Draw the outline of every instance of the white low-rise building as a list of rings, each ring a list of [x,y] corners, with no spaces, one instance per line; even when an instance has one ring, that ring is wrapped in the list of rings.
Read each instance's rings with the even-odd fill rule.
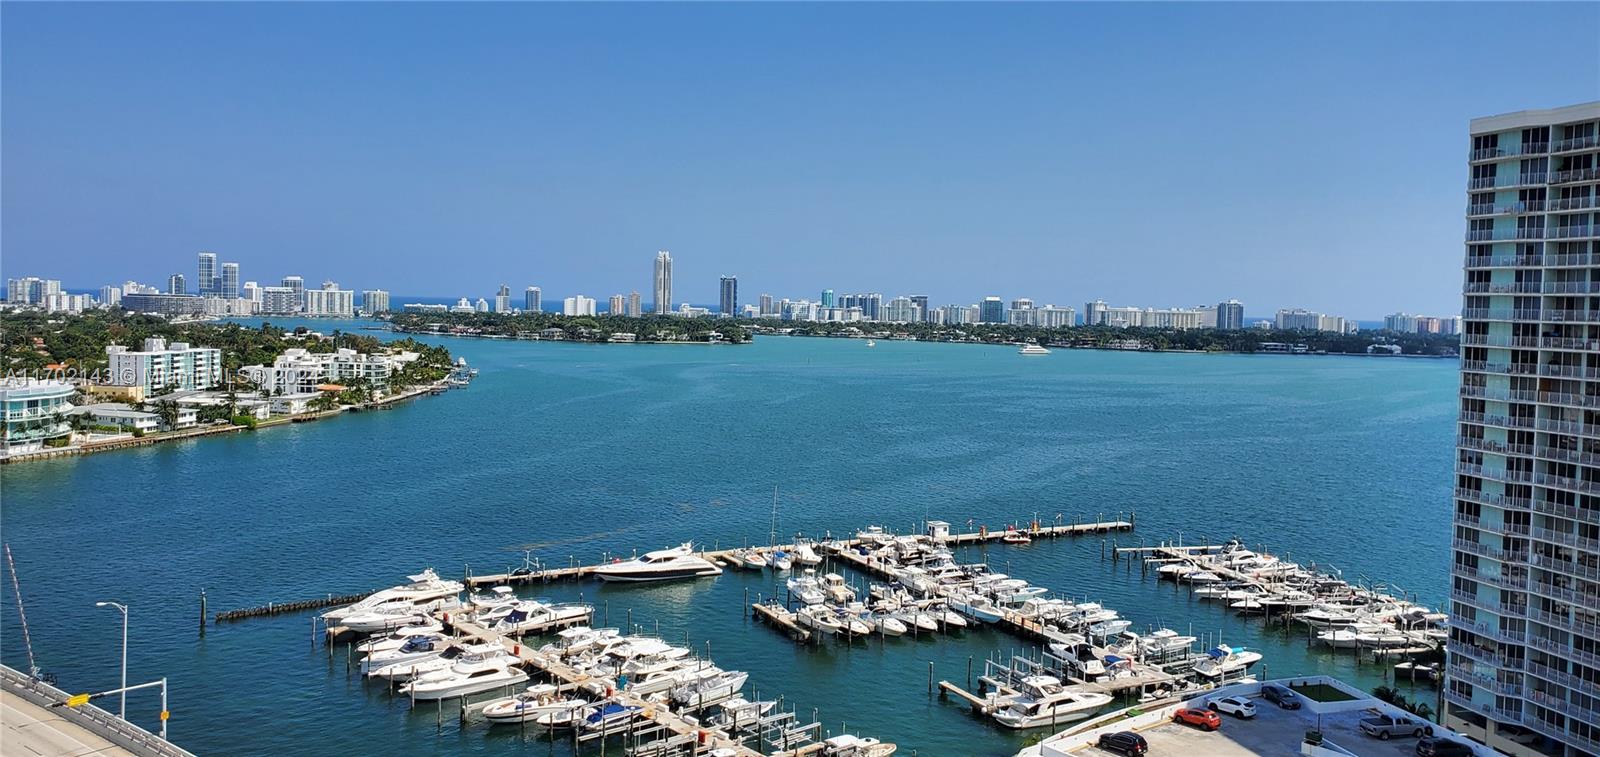
[[[171,387],[181,390],[205,389],[220,384],[222,380],[222,358],[220,348],[193,347],[186,342],[174,342],[170,346],[162,338],[149,338],[144,341],[142,350],[134,351],[119,345],[106,346],[110,383],[121,386],[142,386],[147,395],[159,394]]]
[[[365,354],[346,348],[329,353],[314,353],[302,348],[291,348],[276,358],[272,366],[246,366],[240,370],[248,380],[273,395],[302,394],[316,394],[318,385],[363,380],[374,388],[381,390],[386,388],[393,373],[418,357],[417,353],[405,352],[394,354]]]
[[[65,418],[74,408],[70,401],[76,392],[72,385],[64,381],[17,377],[5,379],[0,385],[0,409],[3,413],[4,440],[0,445],[0,457],[41,450],[49,440],[71,437],[71,425]]]
[[[119,403],[95,403],[73,409],[69,414],[86,417],[90,424],[100,426],[115,426],[124,430],[151,433],[163,430],[180,430],[198,425],[198,412],[196,408],[178,405],[174,423],[168,429],[160,413],[152,410],[137,410],[130,406]]]

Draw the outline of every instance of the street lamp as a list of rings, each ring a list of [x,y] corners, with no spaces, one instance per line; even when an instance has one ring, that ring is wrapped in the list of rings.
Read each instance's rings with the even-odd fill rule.
[[[114,602],[96,602],[96,607],[114,607],[122,613],[123,621],[121,672],[121,686],[119,710],[119,717],[126,720],[125,714],[126,708],[128,629],[128,606]]]

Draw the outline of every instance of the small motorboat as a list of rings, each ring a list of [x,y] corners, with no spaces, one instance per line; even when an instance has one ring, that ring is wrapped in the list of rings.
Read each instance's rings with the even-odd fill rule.
[[[404,644],[406,640],[414,636],[443,635],[443,625],[436,620],[429,618],[423,621],[402,626],[383,636],[375,636],[362,641],[355,646],[355,652],[367,655],[377,652],[398,648]]]
[[[816,551],[811,542],[801,541],[795,547],[791,554],[795,563],[805,566],[813,566],[821,564],[823,559]]]
[[[400,693],[420,701],[452,698],[490,691],[524,683],[530,679],[528,673],[513,665],[516,659],[507,657],[493,657],[460,662],[446,670],[434,671],[417,677],[400,687]]]
[[[841,633],[853,636],[863,636],[870,635],[874,629],[873,625],[859,615],[846,610],[836,610],[836,617],[841,627]]]
[[[1026,533],[1009,527],[1004,534],[999,540],[1004,543],[1018,545],[1031,543],[1031,537]]]
[[[370,653],[360,662],[360,673],[369,674],[374,670],[393,664],[399,664],[433,658],[442,653],[448,643],[443,635],[430,634],[409,636],[399,647],[389,648]]]
[[[822,754],[826,757],[886,757],[897,752],[897,745],[882,743],[877,738],[859,737],[849,734],[843,734],[826,739],[823,743]]]
[[[869,616],[875,629],[880,633],[886,636],[902,636],[909,630],[906,624],[893,613],[886,611],[876,611]]]
[[[620,630],[615,628],[606,628],[594,629],[587,626],[574,626],[557,631],[557,640],[540,647],[538,651],[543,654],[554,655],[565,657],[581,654],[597,647],[606,642],[620,639]]]
[[[834,617],[833,610],[825,605],[820,603],[807,605],[796,613],[795,620],[797,624],[814,632],[825,634],[836,634],[842,631],[844,627],[840,621]]]
[[[856,597],[856,592],[848,586],[843,577],[836,573],[828,573],[823,576],[821,583],[822,590],[828,601],[843,605],[855,601]]]
[[[467,605],[476,613],[480,613],[504,606],[514,604],[518,601],[513,588],[509,586],[503,585],[492,587],[489,593],[473,593],[469,595]]]
[[[531,685],[526,691],[513,696],[487,702],[481,712],[490,723],[514,723],[533,722],[545,715],[583,709],[591,703],[584,700],[564,698],[560,695],[557,686],[550,684]]]
[[[760,701],[751,701],[735,696],[723,702],[718,713],[707,720],[707,724],[714,728],[738,727],[752,725],[776,706],[777,702],[772,700]]]
[[[791,554],[784,550],[774,549],[769,557],[769,564],[775,570],[780,571],[787,571],[791,569],[793,564],[793,559]]]
[[[748,679],[748,674],[740,671],[726,671],[713,676],[673,688],[668,696],[671,701],[680,705],[697,708],[731,699],[744,686]]]
[[[786,584],[790,594],[804,605],[823,604],[827,598],[821,583],[817,578],[813,569],[806,568],[800,576],[794,576],[787,579]]]
[[[584,714],[580,726],[583,730],[592,732],[616,730],[624,727],[642,712],[642,707],[634,705],[625,705],[614,702],[609,702],[592,708]]]
[[[1032,356],[1046,355],[1051,354],[1049,350],[1035,343],[1027,343],[1019,349],[1019,355]]]

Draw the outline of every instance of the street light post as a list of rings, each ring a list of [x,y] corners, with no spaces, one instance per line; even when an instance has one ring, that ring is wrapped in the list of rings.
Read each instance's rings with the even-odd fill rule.
[[[120,694],[119,717],[126,720],[127,655],[128,645],[128,609],[126,605],[114,602],[96,602],[96,607],[114,607],[122,613],[123,622],[122,633],[121,678],[121,686],[123,690]]]

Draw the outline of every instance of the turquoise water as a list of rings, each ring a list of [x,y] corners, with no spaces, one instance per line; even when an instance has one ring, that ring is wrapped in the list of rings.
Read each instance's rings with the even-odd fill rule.
[[[848,532],[871,522],[906,531],[928,517],[958,524],[1137,514],[1138,529],[1118,543],[1241,539],[1283,555],[1388,582],[1437,606],[1446,594],[1455,368],[1450,361],[1060,351],[1029,359],[1001,347],[767,337],[749,346],[614,346],[442,339],[482,371],[470,388],[380,411],[220,438],[0,468],[5,538],[16,555],[38,664],[75,692],[116,686],[119,618],[96,599],[132,604],[130,680],[171,679],[172,739],[200,753],[422,754],[564,749],[477,724],[464,728],[346,675],[344,658],[312,644],[310,614],[242,621],[195,634],[201,587],[213,611],[385,586],[427,564],[448,574],[496,572],[521,561],[524,548],[558,563],[690,540],[723,546],[767,540],[774,485],[781,487],[780,533]],[[968,658],[1021,646],[1017,640],[977,629],[959,637],[802,647],[744,617],[744,594],[771,593],[774,579],[729,572],[711,581],[644,587],[554,584],[542,594],[597,602],[615,626],[627,620],[709,649],[720,665],[752,672],[750,688],[786,701],[829,727],[873,734],[921,754],[1010,755],[1023,739],[969,716],[964,707],[927,695],[928,675],[964,682]],[[1329,673],[1376,685],[1381,669],[1306,647],[1305,635],[1238,619],[1100,555],[1110,543],[1089,537],[971,551],[1006,572],[1119,609],[1140,628],[1163,625],[1263,650],[1268,675]],[[0,626],[6,664],[27,667],[9,589]],[[129,717],[154,728],[157,699],[133,694]]]

